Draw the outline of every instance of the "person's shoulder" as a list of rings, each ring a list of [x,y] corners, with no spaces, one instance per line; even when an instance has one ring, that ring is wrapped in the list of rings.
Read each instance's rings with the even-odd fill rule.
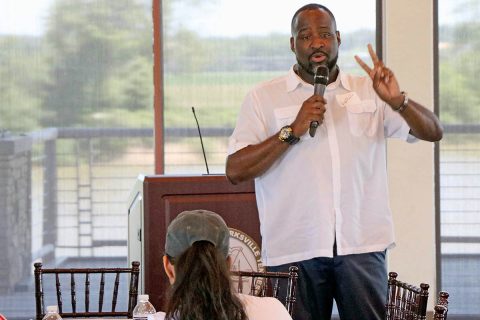
[[[240,294],[238,296],[244,305],[245,309],[250,320],[265,319],[286,320],[290,320],[291,318],[285,307],[278,299],[271,297],[260,297],[248,295]]]
[[[271,297],[262,297],[245,294],[239,293],[238,296],[240,299],[242,301],[246,303],[271,303],[276,304],[277,302],[281,304],[279,300],[275,298]]]
[[[280,86],[284,87],[288,78],[287,74],[283,75],[282,75],[269,79],[270,80],[265,80],[258,83],[252,88],[252,91],[257,91],[270,90]]]

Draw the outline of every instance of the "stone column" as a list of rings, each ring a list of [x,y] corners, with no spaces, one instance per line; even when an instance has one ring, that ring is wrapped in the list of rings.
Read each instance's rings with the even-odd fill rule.
[[[0,293],[10,291],[23,279],[30,276],[32,267],[31,246],[32,231],[31,226],[31,159],[32,139],[25,136],[18,136],[2,135],[0,139],[0,255],[1,259],[0,268]]]

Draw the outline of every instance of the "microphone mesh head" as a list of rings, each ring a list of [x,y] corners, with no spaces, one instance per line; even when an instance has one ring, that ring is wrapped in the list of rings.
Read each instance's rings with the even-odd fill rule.
[[[319,65],[316,70],[314,78],[314,83],[316,84],[327,85],[329,78],[329,70],[327,66],[325,65]]]

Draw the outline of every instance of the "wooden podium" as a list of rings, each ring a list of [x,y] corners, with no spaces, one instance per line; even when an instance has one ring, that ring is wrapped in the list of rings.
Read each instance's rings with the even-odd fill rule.
[[[204,209],[216,212],[223,217],[229,227],[241,230],[246,233],[260,245],[261,241],[258,216],[253,181],[233,186],[224,175],[173,176],[159,175],[139,177],[129,199],[129,238],[129,262],[136,260],[141,261],[141,276],[139,293],[150,294],[150,300],[158,312],[164,309],[165,294],[169,284],[163,269],[162,258],[164,252],[166,231],[169,224],[180,212],[187,210]]]

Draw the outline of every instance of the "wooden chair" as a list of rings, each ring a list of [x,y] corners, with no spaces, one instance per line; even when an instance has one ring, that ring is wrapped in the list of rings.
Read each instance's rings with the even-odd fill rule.
[[[388,293],[386,305],[386,320],[408,320],[413,319],[426,320],[426,313],[429,285],[424,283],[420,284],[420,288],[398,280],[397,279],[398,274],[395,272],[390,272],[388,282]]]
[[[289,272],[273,272],[235,271],[231,271],[233,278],[233,282],[237,284],[237,291],[240,293],[247,293],[256,296],[268,296],[277,298],[284,303],[287,310],[292,317],[293,315],[294,305],[296,301],[296,286],[298,278],[298,267],[294,266],[290,266]],[[285,301],[281,298],[282,294],[285,296]]]
[[[132,318],[132,313],[136,303],[138,292],[139,268],[140,263],[136,261],[131,263],[131,268],[79,268],[75,269],[63,268],[42,269],[42,263],[34,263],[35,292],[36,310],[36,320],[41,320],[46,313],[45,303],[46,297],[43,296],[50,290],[45,290],[44,279],[52,279],[51,283],[53,288],[53,278],[55,278],[56,296],[54,299],[52,289],[52,295],[48,301],[49,305],[57,304],[61,318],[92,317],[117,317]],[[119,289],[127,286],[127,280],[120,282],[129,277],[128,284],[128,309],[124,311],[116,311]],[[98,279],[98,308],[95,312],[90,309],[90,298],[96,297],[96,291],[91,293],[91,283],[94,279]],[[110,311],[104,311],[104,301],[106,288],[112,288],[111,306]],[[68,289],[70,285],[70,306],[64,306],[64,298],[62,295],[62,285]],[[83,287],[84,291],[78,295],[84,297],[84,307],[79,312],[77,308],[77,288],[81,289]],[[84,275],[84,282],[76,282],[76,276]],[[94,282],[94,287],[97,288],[97,282]]]
[[[437,306],[441,306],[444,308],[439,308],[438,313],[439,319],[447,319],[448,310],[449,300],[448,302],[449,294],[449,293],[445,291],[440,291],[438,295],[437,304]],[[437,312],[436,309],[435,312]],[[442,316],[441,318],[439,317]]]

